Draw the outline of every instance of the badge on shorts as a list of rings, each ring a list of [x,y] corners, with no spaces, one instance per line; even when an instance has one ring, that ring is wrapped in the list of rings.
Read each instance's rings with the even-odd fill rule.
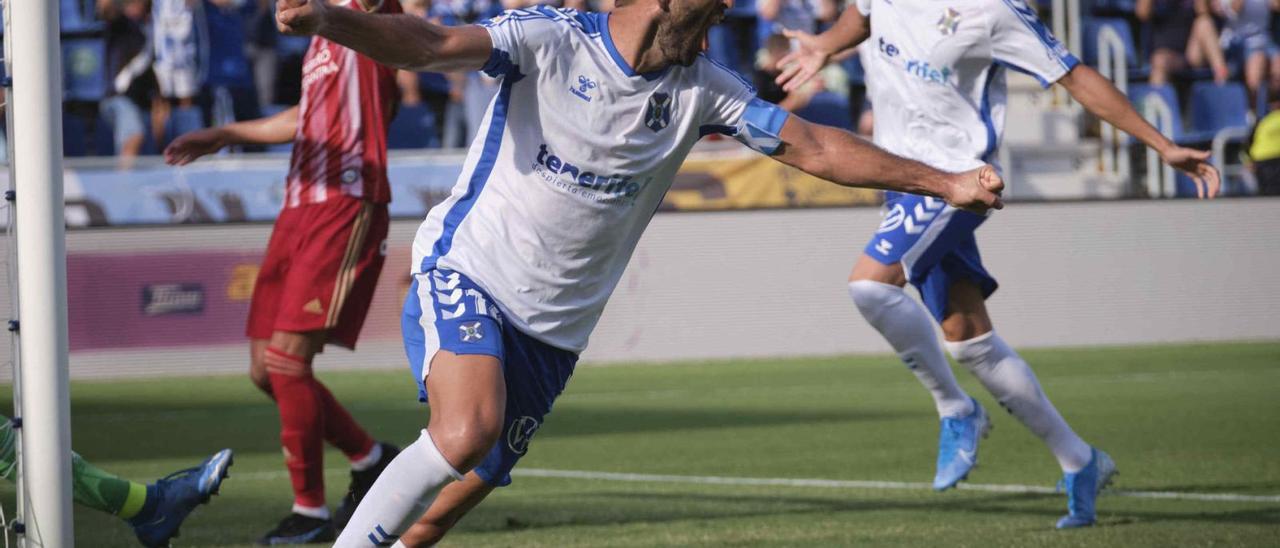
[[[479,321],[463,322],[459,327],[459,329],[462,342],[472,343],[481,341],[484,337],[482,325]]]
[[[540,426],[538,420],[532,417],[524,416],[512,422],[507,433],[507,439],[508,445],[512,452],[518,455],[526,454],[529,443],[534,434]]]

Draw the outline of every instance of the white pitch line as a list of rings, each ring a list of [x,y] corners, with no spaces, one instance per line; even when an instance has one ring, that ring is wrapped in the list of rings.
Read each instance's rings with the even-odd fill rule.
[[[767,478],[647,474],[529,468],[512,470],[511,475],[519,477],[553,478],[642,483],[665,483],[742,486],[771,486],[849,489],[927,491],[933,490],[931,483],[914,482],[788,478]],[[1105,492],[1106,496],[1145,499],[1186,500],[1192,501],[1280,503],[1280,495],[1250,495],[1227,493],[1191,493],[1183,492],[1118,490],[1110,489]],[[984,484],[962,483],[956,487],[961,490],[984,492],[1026,494],[1056,494],[1057,490],[1049,487],[1014,484]],[[287,478],[287,471],[265,471],[234,474],[233,478],[261,481]],[[325,471],[336,475],[345,472],[337,469]]]
[[[597,480],[606,481],[750,486],[775,486],[886,490],[932,490],[932,484],[917,482],[778,478],[666,475],[540,469],[517,469],[512,471],[512,476]],[[1249,495],[1225,493],[1197,493],[1154,491],[1108,490],[1106,495],[1130,498],[1231,502],[1249,502],[1280,503],[1280,495]],[[1056,489],[1048,487],[1012,484],[982,484],[964,483],[958,485],[958,489],[983,492],[1044,494],[1056,494]]]

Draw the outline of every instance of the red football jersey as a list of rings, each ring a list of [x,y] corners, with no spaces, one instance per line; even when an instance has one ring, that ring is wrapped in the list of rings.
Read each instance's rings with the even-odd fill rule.
[[[313,38],[304,60],[298,125],[286,185],[285,208],[323,202],[332,197],[345,195],[376,203],[387,203],[391,199],[386,167],[387,159],[387,134],[398,92],[395,80],[395,71],[351,50],[317,36]],[[397,0],[383,0],[376,13],[403,13]],[[341,9],[363,9],[362,3],[372,3],[367,0],[348,0],[341,3]]]

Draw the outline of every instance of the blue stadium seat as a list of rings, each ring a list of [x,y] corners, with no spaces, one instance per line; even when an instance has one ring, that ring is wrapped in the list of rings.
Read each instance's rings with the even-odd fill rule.
[[[805,107],[798,110],[796,114],[806,120],[816,123],[853,130],[851,118],[852,114],[848,104],[848,99],[836,93],[825,91],[816,94]]]
[[[1155,100],[1161,100],[1169,106],[1172,117],[1170,127],[1166,128],[1157,128],[1172,140],[1181,142],[1184,132],[1184,126],[1181,113],[1180,105],[1176,91],[1172,85],[1167,84],[1158,86],[1146,84],[1135,84],[1128,87],[1128,95],[1131,103],[1139,114],[1143,114],[1146,101]],[[1137,142],[1131,136],[1129,143]]]
[[[389,149],[407,149],[439,147],[439,143],[435,136],[435,117],[431,110],[424,105],[401,105],[389,128],[388,145]]]
[[[1193,136],[1207,136],[1210,140],[1214,134],[1223,129],[1248,126],[1250,109],[1246,87],[1238,82],[1228,82],[1221,85],[1211,82],[1198,82],[1192,85],[1190,93],[1190,131]]]
[[[1098,36],[1103,28],[1111,28],[1118,34],[1125,46],[1125,57],[1130,68],[1135,68],[1139,66],[1136,45],[1132,32],[1127,21],[1117,18],[1096,17],[1089,18],[1085,25],[1085,30],[1082,38],[1083,60],[1087,65],[1096,66],[1098,62]]]
[[[1191,87],[1190,114],[1190,137],[1195,137],[1202,142],[1212,141],[1223,132],[1233,131],[1234,135],[1224,133],[1222,143],[1241,143],[1247,140],[1250,134],[1250,116],[1251,108],[1245,86],[1237,80],[1221,85],[1211,82],[1198,82]],[[1228,161],[1227,148],[1215,149],[1215,154],[1224,154],[1223,158],[1215,158],[1223,171],[1223,190],[1226,194],[1239,192],[1242,169],[1237,163]],[[1178,196],[1195,197],[1195,190],[1188,180],[1186,189],[1179,180]]]
[[[1157,127],[1161,132],[1175,142],[1197,142],[1189,138],[1185,130],[1177,94],[1173,86],[1168,84],[1157,86],[1145,84],[1129,85],[1128,94],[1131,102],[1139,113],[1143,115],[1146,102],[1155,100],[1162,101],[1170,107],[1171,118],[1168,127]],[[1194,182],[1181,172],[1177,172],[1174,181],[1174,195],[1180,197],[1194,197],[1196,193]],[[1130,135],[1127,142],[1132,145],[1139,142]]]

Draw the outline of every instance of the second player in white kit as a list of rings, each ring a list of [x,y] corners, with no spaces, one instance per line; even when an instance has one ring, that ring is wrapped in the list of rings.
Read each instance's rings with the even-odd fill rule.
[[[875,109],[874,142],[888,150],[942,169],[961,170],[994,163],[1005,121],[1006,76],[1010,70],[1031,74],[1045,87],[1060,83],[1087,109],[1159,151],[1165,160],[1195,178],[1203,197],[1216,195],[1219,175],[1207,162],[1208,153],[1177,147],[1136,114],[1126,98],[1094,70],[1084,66],[1055,39],[1023,0],[859,0],[824,34],[787,33],[801,46],[781,62],[785,67],[778,80],[788,90],[802,84],[837,52],[863,43],[862,61],[867,73],[868,95]],[[991,427],[986,411],[957,384],[935,332],[934,320],[941,325],[950,354],[975,375],[1000,404],[1046,443],[1064,471],[1063,485],[1068,495],[1068,514],[1056,523],[1060,529],[1094,524],[1096,496],[1116,470],[1108,455],[1091,447],[1072,430],[1044,394],[1032,370],[995,332],[984,303],[998,285],[982,264],[974,233],[987,217],[954,208],[930,197],[890,192],[886,194],[885,215],[851,273],[849,291],[860,313],[882,334],[933,397],[941,422],[934,488],[944,490],[965,479],[977,461],[978,442]],[[924,307],[908,297],[902,289],[908,281],[919,290]]]

